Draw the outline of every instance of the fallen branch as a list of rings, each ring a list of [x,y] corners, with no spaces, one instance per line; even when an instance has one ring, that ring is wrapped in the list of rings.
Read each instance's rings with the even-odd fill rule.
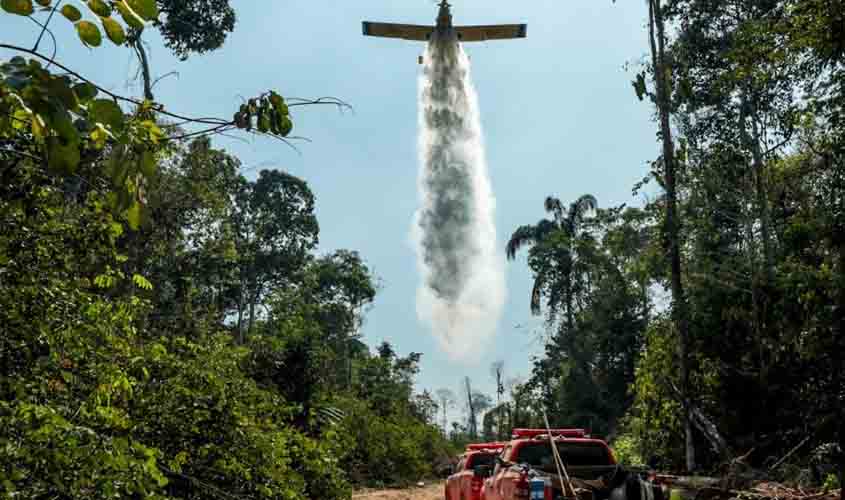
[[[684,407],[689,409],[692,417],[693,423],[705,436],[710,443],[715,452],[728,461],[732,460],[732,453],[726,442],[719,432],[715,424],[691,401],[685,397],[673,382],[667,381],[674,394],[679,400]]]
[[[797,445],[779,460],[769,468],[769,471],[773,471],[790,457],[810,440],[811,436],[807,436]]]

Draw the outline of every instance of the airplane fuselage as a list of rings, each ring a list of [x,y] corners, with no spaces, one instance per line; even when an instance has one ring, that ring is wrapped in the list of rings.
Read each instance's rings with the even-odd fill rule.
[[[436,30],[440,38],[446,38],[454,33],[451,10],[448,2],[444,1],[439,6],[439,11],[436,22]]]

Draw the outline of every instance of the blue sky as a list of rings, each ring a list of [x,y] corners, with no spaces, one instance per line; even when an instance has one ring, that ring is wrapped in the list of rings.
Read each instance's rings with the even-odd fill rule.
[[[214,142],[242,159],[246,177],[254,177],[261,168],[281,168],[307,180],[315,193],[321,230],[321,252],[343,247],[358,250],[380,278],[383,288],[364,326],[364,337],[372,346],[386,338],[401,352],[424,352],[418,389],[457,388],[461,377],[469,374],[480,389],[493,393],[489,364],[498,359],[505,360],[507,376],[529,375],[531,355],[543,350],[532,334],[541,324],[528,313],[531,278],[524,256],[506,265],[508,296],[497,336],[487,345],[478,346],[484,353],[477,364],[450,361],[415,315],[415,296],[418,279],[415,256],[409,236],[412,217],[417,205],[417,57],[425,47],[413,42],[362,37],[361,20],[432,24],[437,11],[433,0],[232,0],[238,15],[237,27],[221,50],[181,62],[168,53],[154,29],[147,32],[154,75],[178,72],[157,84],[155,96],[171,110],[196,116],[231,116],[243,96],[254,96],[272,87],[284,95],[303,97],[336,96],[351,104],[355,112],[342,114],[328,106],[297,109],[295,134],[307,136],[314,142],[301,145],[301,156],[275,141],[250,138],[245,142],[221,138]],[[497,201],[496,223],[501,249],[516,226],[540,219],[544,197],[551,194],[567,202],[586,192],[596,195],[601,206],[634,202],[630,187],[647,173],[646,162],[658,154],[649,106],[636,100],[625,64],[639,62],[646,50],[644,2],[633,0],[531,0],[453,0],[456,24],[528,23],[528,39],[467,45],[476,87],[479,94],[490,176]],[[110,89],[127,94],[140,94],[135,75],[137,65],[128,50],[110,46],[88,51],[77,42],[71,25],[62,19],[54,19],[60,61]],[[35,25],[22,18],[0,14],[0,41],[31,47],[37,34]],[[41,50],[50,51],[52,45],[46,39]]]

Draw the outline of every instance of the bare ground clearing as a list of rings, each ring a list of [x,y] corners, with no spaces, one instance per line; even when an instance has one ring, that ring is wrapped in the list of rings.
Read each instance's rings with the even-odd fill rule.
[[[353,500],[443,500],[444,485],[441,481],[436,483],[428,483],[423,487],[414,487],[406,489],[376,490],[358,492],[352,495]]]

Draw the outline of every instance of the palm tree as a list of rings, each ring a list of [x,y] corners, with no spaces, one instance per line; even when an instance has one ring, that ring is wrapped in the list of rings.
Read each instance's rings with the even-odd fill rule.
[[[564,207],[559,199],[551,196],[546,198],[544,206],[546,212],[552,215],[552,219],[541,219],[536,225],[522,225],[512,235],[506,246],[506,257],[512,261],[523,246],[531,246],[529,253],[529,264],[535,275],[530,304],[532,314],[539,315],[541,311],[541,297],[545,288],[549,295],[547,302],[551,314],[562,304],[565,309],[567,330],[572,331],[574,324],[574,300],[575,296],[574,269],[578,259],[576,242],[581,237],[583,223],[588,213],[598,208],[596,197],[586,193],[569,205],[568,210],[564,213]]]

